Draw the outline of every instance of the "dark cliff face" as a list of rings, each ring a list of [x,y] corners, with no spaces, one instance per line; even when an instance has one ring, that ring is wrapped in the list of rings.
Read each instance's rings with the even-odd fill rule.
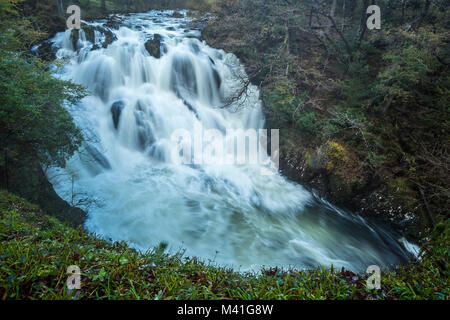
[[[62,8],[58,5],[60,1],[28,1],[28,0],[19,4],[25,17],[33,17],[34,22],[39,29],[40,30],[46,32],[50,36],[51,36],[58,32],[64,31],[66,27],[65,14]]]
[[[4,165],[0,166],[0,174],[2,178],[0,183],[0,187],[16,194],[24,198],[33,203],[37,204],[49,214],[54,217],[70,226],[75,227],[83,226],[88,215],[83,210],[73,207],[68,203],[60,198],[56,193],[41,167],[37,162],[31,160],[26,162],[12,162],[8,163],[8,167],[7,174]]]
[[[339,82],[344,77],[332,63],[325,68],[316,61],[325,51],[311,35],[301,30],[290,27],[285,28],[284,22],[277,27],[276,16],[270,16],[274,13],[268,10],[263,19],[258,19],[257,13],[249,14],[238,12],[230,14],[216,13],[202,31],[203,38],[211,46],[235,53],[245,66],[254,85],[260,86],[267,128],[280,129],[280,171],[287,177],[315,191],[322,197],[338,205],[349,209],[362,215],[375,218],[389,223],[397,230],[402,231],[407,238],[420,241],[430,229],[430,221],[422,210],[417,210],[421,203],[417,193],[397,187],[394,168],[386,166],[376,170],[366,165],[358,155],[364,152],[363,147],[359,148],[331,139],[325,139],[318,133],[305,126],[299,130],[291,127],[280,127],[279,116],[273,109],[269,98],[278,87],[289,88],[291,83],[310,93],[311,100],[323,101],[314,107],[314,113],[321,115],[326,114],[327,106],[339,104],[341,89]],[[323,82],[322,88],[311,90],[309,85],[314,79]],[[306,80],[298,76],[299,70],[310,72]],[[285,64],[279,62],[280,56],[284,55],[288,52]],[[283,64],[282,68],[277,68],[277,64]]]

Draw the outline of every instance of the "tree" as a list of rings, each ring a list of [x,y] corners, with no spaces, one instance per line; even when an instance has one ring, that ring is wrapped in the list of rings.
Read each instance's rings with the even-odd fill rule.
[[[83,96],[83,90],[74,84],[56,79],[45,68],[45,64],[33,57],[23,57],[14,52],[0,50],[0,63],[2,67],[0,71],[0,111],[0,146],[6,167],[9,160],[30,158],[38,161],[42,164],[55,164],[65,166],[65,160],[73,154],[81,143],[81,134],[78,128],[74,124],[70,115],[63,107],[64,102],[75,103]]]
[[[64,103],[76,103],[84,94],[84,88],[66,81],[59,80],[52,76],[47,64],[38,58],[29,54],[26,49],[33,43],[39,40],[42,35],[34,30],[28,20],[24,19],[17,10],[15,1],[0,0],[0,6],[5,9],[0,15],[1,19],[0,26],[0,159],[0,171],[5,172],[6,187],[8,184],[8,170],[12,162],[46,165],[54,164],[64,166],[66,160],[74,153],[81,143],[82,139],[80,131],[75,125],[70,115],[63,107]]]

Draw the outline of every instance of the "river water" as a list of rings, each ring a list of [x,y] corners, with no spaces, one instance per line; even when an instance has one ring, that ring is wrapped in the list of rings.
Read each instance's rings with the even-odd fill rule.
[[[279,174],[261,175],[261,165],[179,164],[172,161],[171,152],[178,142],[171,138],[174,131],[181,129],[191,132],[198,126],[223,132],[227,129],[257,129],[265,127],[258,88],[250,86],[246,96],[227,108],[220,108],[224,100],[239,90],[246,75],[242,66],[233,54],[212,48],[198,38],[201,32],[188,28],[189,18],[172,18],[170,12],[152,12],[118,17],[117,27],[102,21],[88,24],[96,28],[95,39],[87,40],[84,32],[80,30],[80,39],[74,48],[70,40],[70,31],[56,35],[52,42],[64,67],[55,70],[55,76],[82,84],[91,91],[77,106],[66,106],[86,138],[84,145],[64,168],[52,168],[49,177],[59,195],[64,199],[88,211],[87,230],[107,239],[126,241],[133,247],[144,251],[165,242],[170,252],[185,250],[185,254],[243,271],[269,267],[315,268],[319,265],[341,267],[363,272],[370,265],[386,266],[405,261],[410,254],[399,243],[398,235],[352,213],[339,209],[316,197],[300,185],[289,181]],[[160,34],[162,55],[158,60],[145,50],[145,42]],[[103,49],[105,36],[103,30],[109,30],[118,38]]]

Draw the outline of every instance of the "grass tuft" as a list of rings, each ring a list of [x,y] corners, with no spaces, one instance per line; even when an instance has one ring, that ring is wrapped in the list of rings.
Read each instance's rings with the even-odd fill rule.
[[[110,242],[100,239],[80,228],[74,229],[45,214],[36,206],[6,191],[0,191],[0,299],[63,299],[67,300],[76,299],[235,299],[247,300],[262,299],[269,300],[314,299],[449,299],[449,223],[441,224],[430,242],[423,246],[421,261],[411,261],[408,265],[382,271],[382,290],[368,290],[365,285],[367,276],[356,274],[348,270],[338,270],[323,268],[304,271],[275,268],[264,270],[259,274],[241,274],[227,268],[211,265],[194,258],[184,257],[182,253],[171,255],[164,253],[164,244],[144,254],[128,247],[126,243]],[[66,283],[68,277],[67,268],[76,264],[81,270],[81,290],[68,290]]]

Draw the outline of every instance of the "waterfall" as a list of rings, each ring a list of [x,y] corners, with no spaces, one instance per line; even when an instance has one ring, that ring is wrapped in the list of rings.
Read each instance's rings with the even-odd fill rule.
[[[77,105],[66,106],[87,140],[65,168],[52,168],[49,176],[58,194],[66,200],[75,199],[74,203],[88,212],[87,229],[107,239],[126,241],[135,248],[144,251],[165,241],[172,253],[184,248],[187,255],[243,270],[275,266],[305,268],[334,265],[364,272],[369,265],[383,266],[404,261],[409,256],[392,233],[362,218],[319,199],[300,185],[289,181],[279,174],[260,175],[261,164],[239,165],[173,163],[171,153],[178,144],[172,137],[174,131],[182,129],[192,133],[197,126],[223,133],[228,129],[260,129],[265,125],[257,87],[249,86],[247,95],[234,103],[237,108],[221,108],[223,101],[241,89],[245,71],[235,55],[212,48],[199,39],[199,32],[188,28],[188,18],[172,18],[169,12],[151,12],[120,17],[120,28],[109,28],[104,20],[86,24],[97,28],[92,40],[81,30],[76,49],[72,44],[70,31],[56,35],[52,44],[58,49],[57,57],[65,61],[64,67],[57,71],[54,76],[86,86],[91,93]],[[161,39],[161,57],[157,58],[149,54],[144,43],[153,39]],[[114,33],[115,40],[104,46],[106,37],[102,29]]]

